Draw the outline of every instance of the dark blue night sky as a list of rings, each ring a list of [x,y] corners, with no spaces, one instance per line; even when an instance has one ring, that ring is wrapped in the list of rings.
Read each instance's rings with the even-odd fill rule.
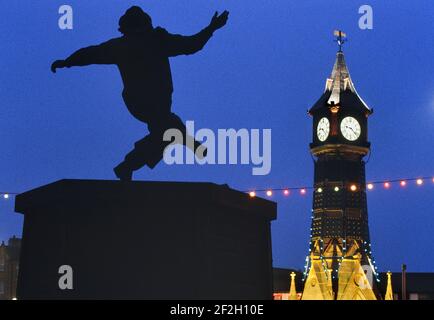
[[[374,111],[369,127],[372,154],[367,167],[367,180],[377,180],[434,175],[434,39],[433,0],[368,1],[374,11],[374,30],[358,29],[359,8],[365,1],[234,1],[172,0],[152,1],[67,1],[74,8],[74,29],[63,31],[57,27],[58,9],[64,1],[3,1],[1,5],[0,34],[0,144],[0,191],[23,191],[64,178],[114,179],[112,169],[132,147],[133,142],[144,136],[147,129],[127,112],[121,97],[122,85],[116,66],[96,66],[61,70],[54,76],[49,69],[52,60],[65,58],[76,49],[119,36],[116,23],[129,5],[138,4],[153,17],[154,25],[159,25],[174,33],[193,34],[207,25],[214,11],[230,10],[230,18],[227,26],[215,34],[204,50],[193,56],[173,58],[171,62],[175,88],[173,110],[185,120],[194,120],[197,127],[217,128],[272,128],[272,170],[268,176],[251,176],[251,166],[232,165],[206,166],[195,165],[169,166],[162,163],[153,171],[145,168],[136,175],[137,180],[209,181],[228,184],[233,188],[244,190],[272,187],[311,185],[313,180],[313,164],[308,147],[311,137],[311,120],[306,111],[321,95],[335,59],[336,45],[332,40],[332,31],[337,28],[344,30],[350,38],[344,49],[350,73],[360,95]],[[388,191],[378,187],[367,195],[373,252],[380,270],[398,271],[402,262],[408,263],[408,271],[434,271],[434,253],[432,249],[434,221],[433,181],[426,181],[420,188],[411,182],[404,190],[395,185]],[[274,266],[302,268],[308,248],[312,199],[310,195],[272,196],[278,203],[278,219],[273,224]],[[0,201],[0,241],[21,232],[22,218],[13,212],[13,198]]]

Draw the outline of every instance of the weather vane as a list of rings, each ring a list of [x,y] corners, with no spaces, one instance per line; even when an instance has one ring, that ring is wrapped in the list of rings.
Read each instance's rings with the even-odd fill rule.
[[[343,45],[346,41],[346,35],[343,31],[339,30],[335,30],[334,33],[335,38],[336,36],[336,40],[335,40],[338,44],[339,48],[339,52],[342,52],[342,49]]]

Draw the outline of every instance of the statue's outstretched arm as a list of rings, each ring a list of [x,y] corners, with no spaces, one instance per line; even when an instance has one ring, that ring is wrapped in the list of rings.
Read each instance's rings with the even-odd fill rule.
[[[157,32],[161,32],[162,41],[167,55],[170,56],[184,55],[193,54],[201,50],[212,36],[213,32],[221,28],[226,24],[228,18],[229,12],[225,11],[220,15],[216,12],[213,17],[209,25],[198,33],[194,35],[190,36],[185,36],[174,34],[170,34],[165,30],[161,28],[157,28]]]
[[[91,46],[79,49],[66,59],[64,60],[58,60],[53,63],[51,67],[52,72],[56,72],[56,68],[60,68],[76,66],[85,66],[93,64],[116,64],[116,55],[115,55],[117,39],[113,39],[98,45]]]

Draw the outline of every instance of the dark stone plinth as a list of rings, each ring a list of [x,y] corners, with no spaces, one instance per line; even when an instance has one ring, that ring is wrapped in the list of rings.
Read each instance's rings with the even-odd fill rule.
[[[252,199],[247,195],[224,186],[207,183],[142,182],[96,181],[92,180],[62,180],[16,196],[15,210],[25,215],[17,294],[19,299],[272,299],[272,265],[270,223],[276,216],[276,203],[258,198]],[[73,269],[73,290],[60,290],[58,284],[60,276],[57,271],[61,265],[70,265]]]

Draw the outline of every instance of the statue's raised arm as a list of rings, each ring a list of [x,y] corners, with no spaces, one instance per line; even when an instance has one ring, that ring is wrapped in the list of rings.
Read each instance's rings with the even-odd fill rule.
[[[228,11],[224,11],[220,16],[216,11],[210,22],[209,25],[195,35],[187,36],[180,35],[176,34],[172,34],[168,33],[165,29],[161,28],[156,29],[161,36],[164,47],[168,56],[186,55],[193,54],[201,50],[205,45],[211,37],[215,31],[221,28],[226,25],[228,19],[229,13]]]

